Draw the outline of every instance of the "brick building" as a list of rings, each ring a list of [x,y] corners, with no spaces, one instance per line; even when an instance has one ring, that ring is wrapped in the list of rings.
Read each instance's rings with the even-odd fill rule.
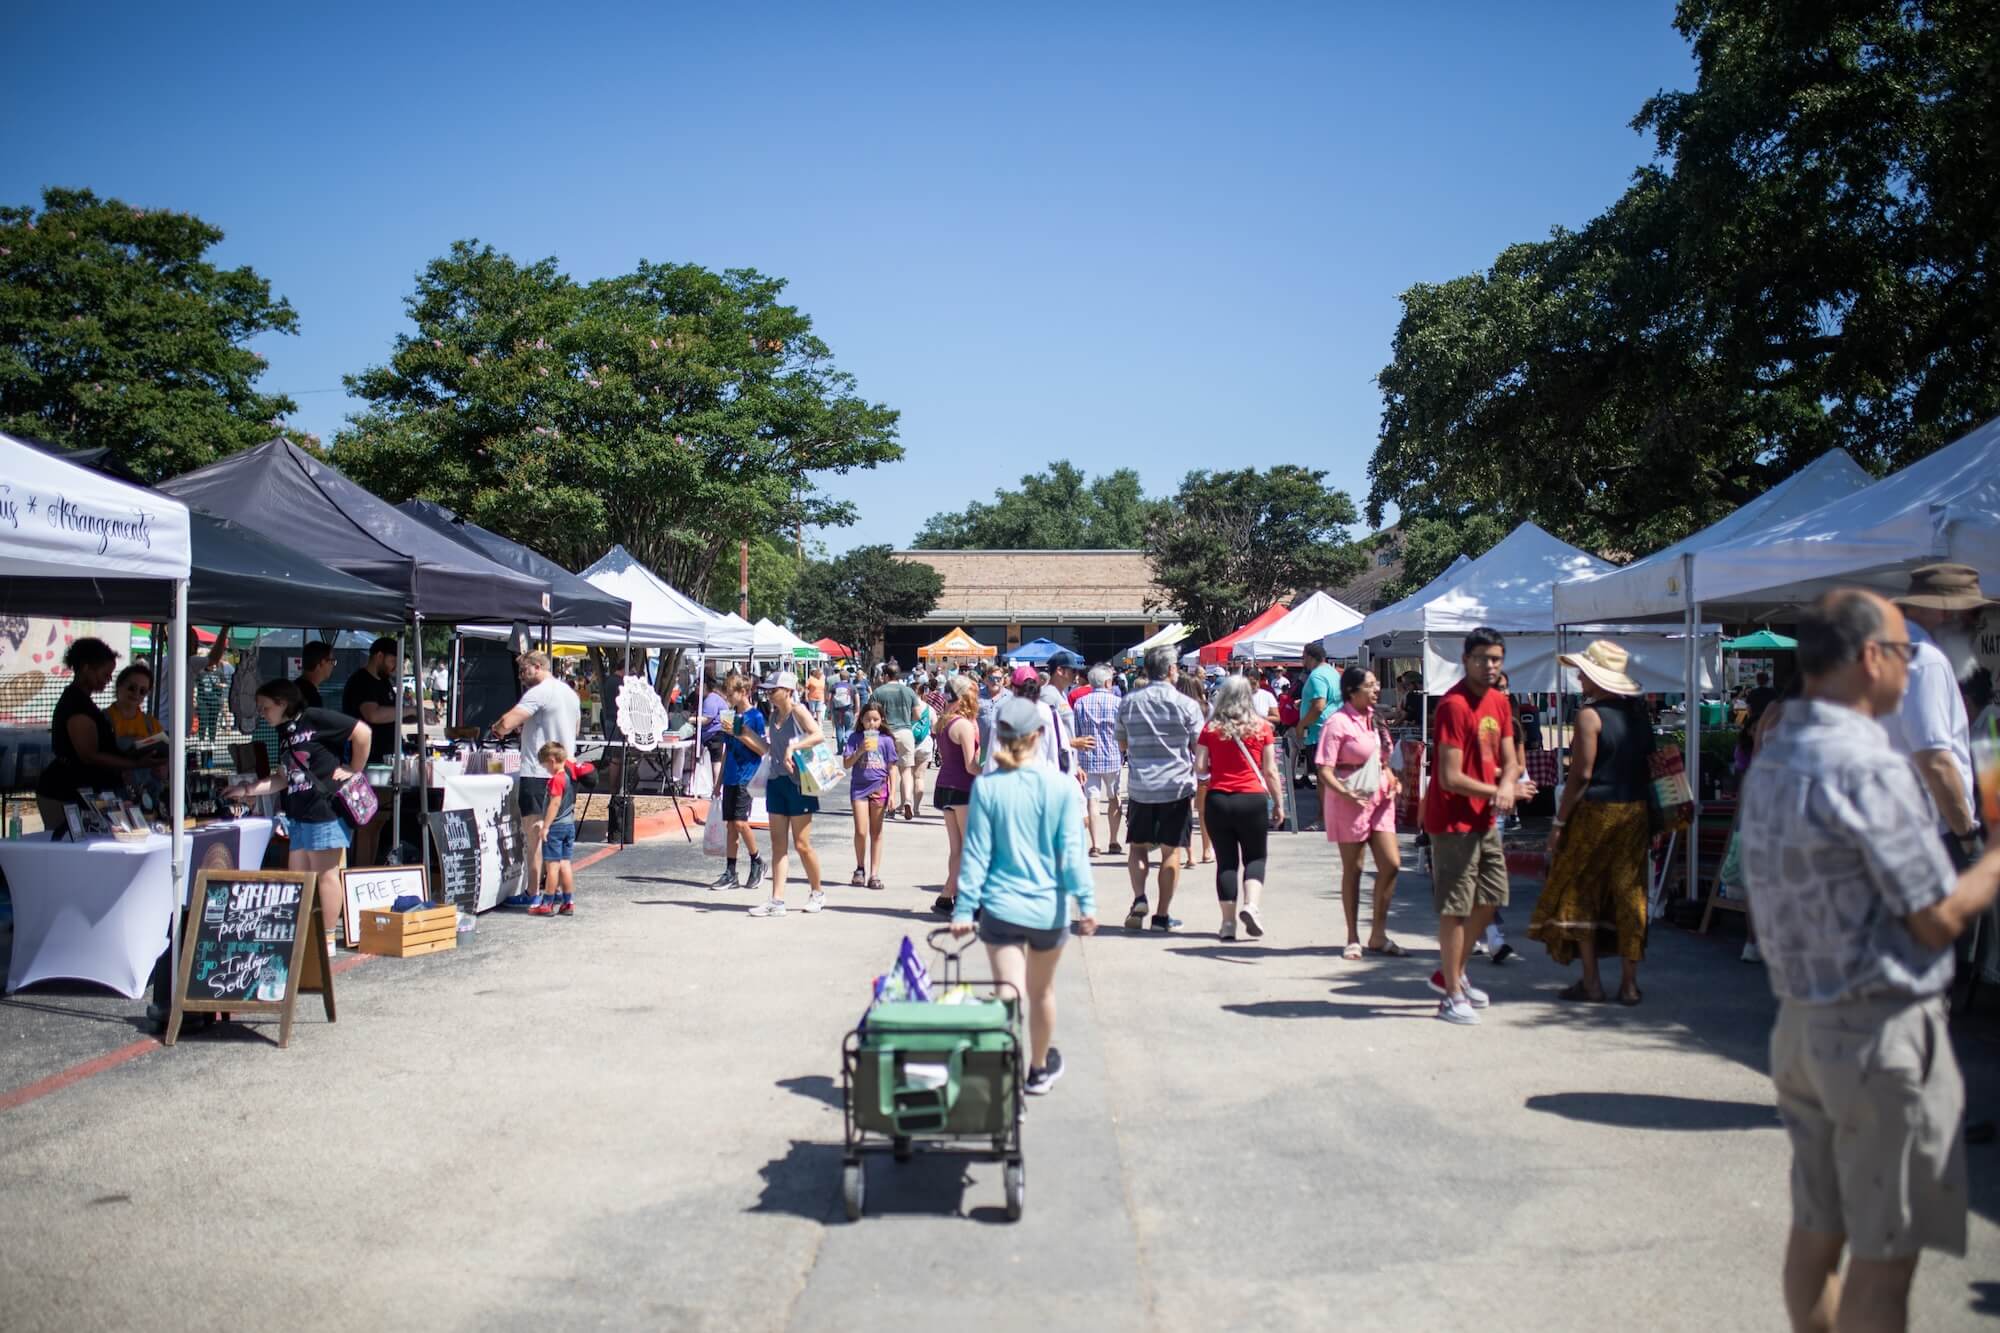
[[[916,662],[916,649],[958,626],[1002,652],[1042,637],[1064,644],[1091,662],[1106,660],[1173,621],[1140,550],[913,550],[895,552],[895,558],[929,565],[940,573],[945,585],[935,609],[921,622],[888,625],[877,653],[908,665]]]

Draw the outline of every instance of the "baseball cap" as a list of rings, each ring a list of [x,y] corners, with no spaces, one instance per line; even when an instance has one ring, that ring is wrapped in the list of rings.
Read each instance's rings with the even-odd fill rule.
[[[796,674],[788,670],[780,670],[765,678],[760,687],[764,691],[768,692],[779,689],[796,690],[798,685]]]
[[[1053,654],[1048,660],[1048,666],[1052,669],[1061,668],[1075,670],[1081,666],[1081,659],[1074,654],[1065,650]]]
[[[1039,680],[1039,675],[1033,666],[1024,663],[1015,666],[1010,677],[1011,684],[1022,684]]]
[[[1012,740],[1037,732],[1043,725],[1041,711],[1035,703],[1017,696],[1011,697],[1001,704],[996,715],[996,733],[1001,739]],[[1023,666],[1017,670],[1032,670]]]

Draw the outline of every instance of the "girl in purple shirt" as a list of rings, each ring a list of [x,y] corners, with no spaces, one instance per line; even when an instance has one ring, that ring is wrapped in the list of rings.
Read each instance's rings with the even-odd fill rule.
[[[844,762],[850,773],[850,797],[857,865],[850,883],[876,890],[886,888],[880,876],[889,776],[897,760],[897,744],[880,707],[871,700],[862,706],[854,730],[848,737]]]

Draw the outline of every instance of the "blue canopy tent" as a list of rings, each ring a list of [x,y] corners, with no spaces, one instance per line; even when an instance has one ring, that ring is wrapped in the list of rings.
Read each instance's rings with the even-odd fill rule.
[[[1003,654],[1010,662],[1037,665],[1045,663],[1058,653],[1071,651],[1063,645],[1046,638],[1040,638]]]

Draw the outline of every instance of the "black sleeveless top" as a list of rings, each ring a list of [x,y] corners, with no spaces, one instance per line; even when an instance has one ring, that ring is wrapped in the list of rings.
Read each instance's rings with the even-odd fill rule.
[[[1619,698],[1601,698],[1585,705],[1596,710],[1601,726],[1594,767],[1583,797],[1588,800],[1609,803],[1645,801],[1651,781],[1649,758],[1653,748],[1651,723],[1642,701]]]

